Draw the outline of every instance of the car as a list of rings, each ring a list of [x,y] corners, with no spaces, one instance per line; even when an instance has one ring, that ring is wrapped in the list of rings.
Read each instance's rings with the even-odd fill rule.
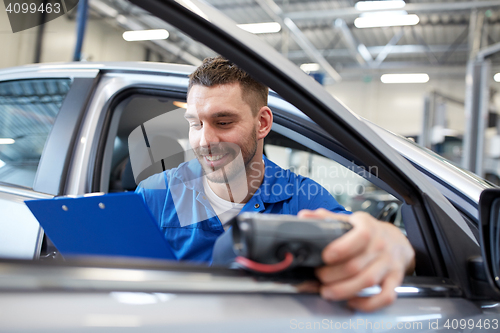
[[[295,284],[301,277],[254,277],[242,271],[144,259],[118,258],[86,258],[62,259],[25,204],[25,200],[133,190],[140,179],[189,158],[186,124],[181,118],[191,66],[148,63],[80,63],[32,65],[0,71],[1,136],[5,139],[0,149],[0,208],[2,215],[0,228],[0,296],[2,331],[102,331],[110,328],[148,332],[164,330],[218,332],[288,331],[298,329],[329,329],[339,331],[420,331],[497,330],[500,317],[500,287],[496,282],[498,244],[489,235],[495,235],[498,191],[496,187],[408,140],[361,119],[324,90],[319,84],[258,39],[236,28],[233,23],[210,6],[198,1],[133,0],[140,6],[231,60],[273,89],[268,99],[274,114],[274,128],[265,143],[265,155],[282,166],[315,179],[348,208],[359,207],[403,229],[416,252],[416,270],[397,290],[399,298],[391,305],[371,315],[347,309],[345,302],[329,302],[314,294],[301,293]],[[375,286],[364,290],[362,296],[378,292]]]

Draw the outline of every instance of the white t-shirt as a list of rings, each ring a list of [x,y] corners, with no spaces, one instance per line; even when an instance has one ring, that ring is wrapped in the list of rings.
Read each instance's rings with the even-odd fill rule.
[[[208,183],[205,176],[203,178],[203,183],[205,191],[208,201],[209,201],[222,224],[222,225],[226,231],[229,226],[225,224],[232,218],[238,214],[244,206],[246,204],[238,203],[234,203],[223,199],[213,192]]]

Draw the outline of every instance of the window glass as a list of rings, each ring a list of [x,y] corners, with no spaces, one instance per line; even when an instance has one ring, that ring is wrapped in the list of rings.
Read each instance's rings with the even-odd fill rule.
[[[23,186],[32,187],[43,149],[49,133],[62,104],[64,98],[69,90],[71,83],[71,79],[35,79],[15,81],[0,82],[0,182]]]
[[[122,102],[115,112],[118,122],[116,133],[111,133],[109,140],[114,140],[111,160],[109,180],[109,188],[101,188],[102,191],[116,192],[127,191],[134,191],[138,184],[143,180],[154,174],[176,167],[180,164],[193,158],[188,141],[188,124],[183,115],[185,111],[185,101],[171,98],[135,95]]]
[[[316,181],[335,197],[337,201],[345,207],[350,210],[350,198],[356,195],[364,193],[369,182],[354,172],[334,161],[314,153],[297,149],[266,144],[266,152],[273,161],[285,169],[289,169],[295,173],[312,179]]]
[[[294,148],[290,148],[286,143],[289,139],[277,139],[276,133],[266,142],[265,147],[266,156],[272,160],[281,167],[285,169],[289,169],[297,174],[311,178],[322,186],[342,205],[349,211],[364,211],[379,219],[393,223],[405,232],[400,212],[401,202],[396,198],[387,192],[381,189],[365,178],[360,176],[357,171],[318,154],[305,147],[301,150],[298,143],[293,143]]]

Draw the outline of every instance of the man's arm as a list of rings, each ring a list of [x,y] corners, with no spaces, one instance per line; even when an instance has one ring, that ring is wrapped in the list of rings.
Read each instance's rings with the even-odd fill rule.
[[[394,289],[400,285],[405,275],[413,273],[415,266],[415,253],[410,243],[397,227],[389,223],[378,221],[369,214],[362,212],[357,212],[351,215],[337,214],[322,208],[314,211],[306,210],[299,212],[298,217],[335,219],[351,223],[354,227],[351,231],[331,243],[323,250],[322,257],[326,265],[316,269],[316,274],[321,283],[320,292],[323,298],[330,300],[348,300],[349,306],[362,311],[373,311],[390,304],[398,297]],[[382,290],[379,294],[369,297],[357,297],[358,291],[374,285],[380,285]]]

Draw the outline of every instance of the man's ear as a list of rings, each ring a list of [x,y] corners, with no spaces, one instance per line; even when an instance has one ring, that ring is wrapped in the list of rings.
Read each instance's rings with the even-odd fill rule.
[[[258,112],[257,119],[258,117],[257,138],[258,140],[262,139],[266,137],[270,131],[273,123],[273,116],[272,112],[268,106],[263,106]]]

